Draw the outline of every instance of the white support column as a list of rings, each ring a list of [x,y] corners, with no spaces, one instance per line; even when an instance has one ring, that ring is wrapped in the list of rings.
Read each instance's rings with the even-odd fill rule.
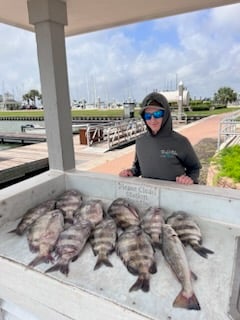
[[[180,81],[178,87],[178,121],[180,122],[182,120],[183,104],[183,83],[184,82]]]
[[[43,99],[45,121],[48,146],[49,162],[50,169],[55,169],[64,171],[75,168],[75,164],[72,133],[72,124],[67,71],[65,42],[64,27],[67,23],[67,16],[66,3],[59,0],[28,0],[29,22],[35,26],[40,74]]]

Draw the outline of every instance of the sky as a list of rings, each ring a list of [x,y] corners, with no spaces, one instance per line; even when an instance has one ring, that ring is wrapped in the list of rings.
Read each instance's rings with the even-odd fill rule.
[[[181,80],[189,92],[192,99],[207,98],[212,98],[220,87],[229,87],[240,94],[240,4],[226,6],[142,22],[66,38],[66,44],[68,75],[71,100],[86,100],[92,104],[97,97],[106,102],[123,102],[130,98],[140,102],[145,95],[155,90],[175,90]],[[0,23],[0,37],[2,45],[0,51],[0,94],[7,92],[13,94],[16,100],[21,100],[22,95],[33,89],[41,90],[35,37],[34,33]]]

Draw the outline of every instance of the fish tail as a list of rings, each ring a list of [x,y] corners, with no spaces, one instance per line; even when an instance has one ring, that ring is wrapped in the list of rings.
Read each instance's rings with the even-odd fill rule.
[[[149,279],[142,276],[139,276],[137,280],[132,286],[129,290],[129,292],[136,291],[140,289],[145,292],[148,292],[149,290]]]
[[[39,255],[28,264],[28,267],[34,267],[40,264],[41,263],[48,263],[48,262],[53,260],[54,259],[50,256],[52,255],[42,256],[44,255]]]
[[[201,246],[195,245],[196,246],[192,246],[193,250],[199,254],[201,256],[205,258],[208,258],[208,254],[214,254],[214,252],[213,251]]]
[[[173,303],[173,306],[177,308],[183,308],[191,310],[201,310],[200,305],[197,298],[194,293],[189,297],[187,297],[184,294],[183,289],[178,295]]]
[[[69,268],[68,263],[58,262],[58,263],[46,270],[45,273],[47,273],[56,271],[60,270],[59,271],[62,273],[66,275],[68,275],[69,271]]]
[[[108,267],[113,267],[112,263],[109,260],[106,256],[104,257],[99,256],[95,265],[94,270],[100,269],[99,268],[103,265],[104,265]]]

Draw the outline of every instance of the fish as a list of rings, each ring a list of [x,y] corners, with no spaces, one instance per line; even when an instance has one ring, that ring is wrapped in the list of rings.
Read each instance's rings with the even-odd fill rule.
[[[37,220],[35,222],[31,227],[28,232],[27,238],[28,240],[30,251],[34,252],[38,252],[38,256],[27,265],[30,267],[34,267],[42,262],[46,262],[53,261],[53,258],[51,254],[57,241],[60,234],[64,227],[64,219],[61,210],[57,209],[45,213],[47,214],[42,216]]]
[[[201,231],[199,226],[190,215],[183,211],[177,211],[172,213],[172,215],[168,217],[166,222],[172,226],[178,235],[178,236],[184,245],[190,245],[194,251],[198,253],[201,257],[208,258],[208,254],[214,254],[214,252],[213,251],[202,246],[202,236]]]
[[[109,260],[108,256],[114,251],[116,242],[117,234],[117,227],[115,221],[110,217],[106,217],[96,226],[91,235],[90,240],[91,245],[95,256],[98,256],[94,269],[95,270],[101,267],[103,264],[109,267],[113,267],[112,263]]]
[[[175,299],[173,303],[173,307],[179,308],[183,308],[191,310],[201,310],[200,305],[198,300],[193,290],[192,281],[191,283],[192,278],[197,279],[196,275],[190,270],[189,266],[184,249],[183,245],[174,229],[168,224],[162,224],[162,251],[165,258],[181,284],[182,288],[180,292]]]
[[[51,267],[44,272],[47,273],[60,270],[59,271],[67,276],[69,272],[69,266],[70,262],[73,262],[77,260],[80,254],[84,248],[87,241],[90,235],[91,231],[91,224],[89,221],[81,219],[75,224],[71,225],[60,234],[59,238],[55,247],[55,251],[57,256],[57,260],[56,264]]]
[[[94,229],[95,228],[97,224],[101,222],[104,216],[103,202],[101,200],[97,199],[98,200],[89,200],[78,209],[75,214],[75,220],[82,220],[82,219],[90,221],[92,225],[92,229]]]
[[[108,215],[112,217],[116,222],[117,226],[123,229],[123,230],[129,227],[130,226],[138,226],[140,223],[140,219],[139,214],[136,208],[127,201],[126,199],[122,198],[118,198],[112,202],[108,209]]]
[[[137,275],[138,277],[137,281],[130,287],[129,292],[135,291],[140,289],[144,292],[148,292],[150,288],[150,274],[153,274],[157,272],[157,268],[153,249],[150,238],[139,226],[131,226],[123,231],[120,235],[117,241],[116,248],[117,255],[120,257],[129,272],[134,275]]]
[[[74,216],[77,209],[81,206],[83,202],[83,198],[81,193],[78,190],[72,189],[66,191],[57,198],[56,204],[56,208],[62,210],[64,214],[64,220],[67,225],[73,223]]]
[[[142,228],[151,238],[152,244],[155,249],[160,249],[161,247],[161,234],[162,230],[161,226],[165,223],[164,218],[164,212],[162,208],[150,206],[146,211],[141,220],[141,224],[140,224]]]
[[[47,212],[52,210],[55,209],[56,201],[51,199],[43,202],[32,208],[28,209],[21,219],[17,226],[14,230],[9,231],[9,233],[15,233],[20,236],[24,234],[29,228],[39,217],[43,215]]]

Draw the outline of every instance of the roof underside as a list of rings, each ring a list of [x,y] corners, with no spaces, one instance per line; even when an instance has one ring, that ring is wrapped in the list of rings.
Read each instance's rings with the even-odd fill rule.
[[[65,29],[66,36],[69,36],[108,28],[156,18],[164,17],[208,8],[227,5],[230,4],[239,3],[239,1],[229,0],[203,0],[199,1],[187,0],[170,0],[166,1],[152,0],[81,0],[66,0],[67,6],[68,24]],[[15,26],[27,30],[34,31],[33,25],[29,25],[27,4],[27,0],[0,0],[0,22]]]

